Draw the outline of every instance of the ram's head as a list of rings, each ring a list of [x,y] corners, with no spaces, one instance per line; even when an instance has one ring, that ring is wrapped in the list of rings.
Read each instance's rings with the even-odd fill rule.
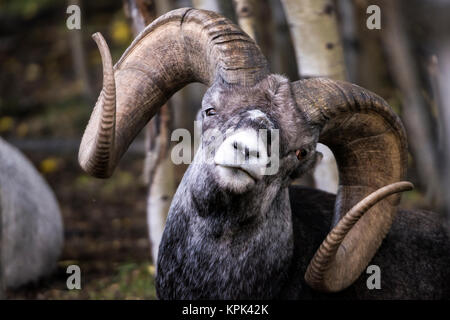
[[[291,82],[281,76],[269,74],[267,62],[255,42],[228,20],[212,12],[190,9],[179,9],[162,16],[144,30],[134,41],[114,67],[107,44],[99,33],[93,36],[99,47],[103,63],[103,88],[80,145],[79,162],[84,170],[97,177],[107,177],[111,175],[119,160],[137,134],[172,94],[190,82],[201,82],[209,87],[202,104],[203,130],[203,146],[195,157],[205,158],[205,170],[211,171],[217,182],[224,190],[237,193],[247,192],[254,187],[267,185],[276,178],[282,184],[288,183],[292,177],[312,166],[315,160],[315,146],[319,141],[331,148],[338,162],[340,183],[334,213],[334,227],[309,266],[306,277],[309,284],[319,290],[336,291],[348,286],[356,279],[375,253],[392,222],[400,196],[385,197],[412,187],[407,183],[398,183],[406,176],[407,146],[404,130],[400,121],[383,99],[364,89],[352,84],[326,79],[313,79]],[[214,128],[227,136],[213,153],[202,152],[212,142],[205,132]],[[265,171],[271,164],[273,137],[272,132],[277,132],[278,170],[270,175]],[[269,131],[261,141],[257,132],[261,129]],[[346,251],[355,243],[360,243],[356,251]],[[361,215],[370,208],[370,214]],[[232,162],[242,157],[241,162]]]

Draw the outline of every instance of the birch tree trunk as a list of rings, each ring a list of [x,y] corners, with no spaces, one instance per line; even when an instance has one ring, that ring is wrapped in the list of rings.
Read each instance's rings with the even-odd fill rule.
[[[276,10],[269,0],[260,1],[252,0],[233,0],[232,2],[236,19],[241,29],[249,35],[258,45],[272,66],[275,64],[273,60],[278,58],[273,56],[278,54],[284,49],[283,46],[274,46],[274,40],[278,37],[283,38],[283,36],[278,32],[276,24],[274,23],[273,16]],[[290,61],[284,61],[285,63]]]
[[[259,38],[256,33],[257,16],[256,11],[256,0],[233,0],[234,9],[236,14],[237,21],[242,30],[245,32],[253,39],[259,44]]]
[[[368,29],[366,25],[368,17],[367,8],[372,4],[377,4],[372,1],[366,0],[354,1],[354,7],[355,21],[357,25],[355,35],[358,40],[358,58],[354,61],[353,66],[355,70],[354,77],[351,81],[372,91],[385,98],[392,95],[393,87],[385,57],[383,54],[382,37],[384,37],[384,29],[379,30],[373,29]]]
[[[283,7],[290,27],[290,31],[297,59],[299,78],[324,77],[341,80],[346,80],[346,73],[343,49],[338,30],[335,7],[332,0],[282,0]],[[317,150],[323,154],[322,161],[317,165],[313,174],[316,187],[323,190],[334,193],[337,191],[338,181],[338,174],[336,162],[332,153],[329,148],[321,144],[317,144]]]
[[[263,21],[263,25],[267,28],[271,38],[271,43],[268,44],[269,46],[268,50],[262,52],[267,56],[271,64],[271,70],[277,73],[286,74],[291,81],[295,81],[299,79],[297,64],[294,47],[290,35],[288,23],[284,11],[282,3],[278,0],[269,0],[268,8],[264,8],[264,13],[262,17]],[[273,17],[270,20],[269,17]]]
[[[416,0],[412,1],[415,9],[414,22],[422,26],[426,35],[424,41],[427,48],[434,53],[431,57],[431,66],[429,67],[430,81],[436,92],[437,109],[437,129],[438,143],[431,141],[437,150],[436,160],[438,173],[441,178],[440,183],[439,190],[442,203],[442,211],[446,216],[446,227],[448,232],[450,232],[450,128],[450,35],[448,31],[450,30],[450,5],[447,1],[433,0]],[[428,17],[434,17],[430,20]]]
[[[212,11],[216,12],[220,12],[221,10],[220,3],[216,0],[192,0],[192,4],[194,8]]]
[[[82,36],[82,30],[71,30],[69,40],[71,51],[74,70],[76,77],[82,86],[82,90],[84,98],[90,101],[95,99],[90,82],[88,74],[85,53]],[[79,0],[69,0],[67,5],[75,5],[79,6],[81,5]]]
[[[359,1],[347,0],[341,0],[336,2],[337,10],[339,19],[338,22],[343,49],[348,81],[358,83],[358,62],[361,60],[357,57],[364,50],[358,50],[358,48],[361,44],[358,40],[358,32],[363,28],[357,27],[365,24],[360,24],[357,20],[356,8]]]
[[[147,220],[153,263],[156,264],[158,254],[158,250],[169,208],[174,194],[176,190],[175,177],[174,173],[175,167],[170,158],[170,150],[171,146],[170,135],[173,129],[172,120],[172,110],[169,102],[162,106],[160,110],[145,128],[145,158],[143,174],[144,182],[148,184],[147,210]],[[130,18],[134,35],[139,33],[158,16],[166,11],[171,10],[167,1],[137,0],[125,0],[124,4],[126,15]]]

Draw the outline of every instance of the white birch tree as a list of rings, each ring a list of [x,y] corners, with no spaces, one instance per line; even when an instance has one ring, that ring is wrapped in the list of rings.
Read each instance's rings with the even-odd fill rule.
[[[290,31],[297,59],[298,71],[300,78],[322,77],[326,77],[334,79],[343,80],[347,78],[346,73],[343,49],[337,25],[336,11],[332,0],[282,0],[283,7],[290,27]],[[323,154],[322,160],[316,167],[313,174],[316,187],[323,190],[334,193],[337,191],[338,179],[338,174],[336,162],[332,153],[329,148],[319,143],[316,149]]]

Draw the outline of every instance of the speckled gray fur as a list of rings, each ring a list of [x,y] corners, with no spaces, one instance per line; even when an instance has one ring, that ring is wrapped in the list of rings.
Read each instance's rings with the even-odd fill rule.
[[[265,82],[254,88],[228,88],[222,85],[216,85],[210,88],[204,97],[202,111],[212,106],[217,110],[217,116],[207,117],[202,113],[203,131],[214,128],[222,132],[248,127],[259,128],[269,126],[261,123],[266,117],[249,117],[245,112],[252,110],[260,110],[270,119],[272,129],[280,129],[280,169],[276,175],[266,176],[247,192],[236,193],[224,186],[214,169],[214,164],[203,161],[205,147],[213,142],[204,138],[174,197],[159,250],[156,285],[159,299],[266,299],[281,298],[286,299],[317,298],[321,299],[366,298],[449,298],[450,241],[435,213],[418,212],[398,215],[391,231],[371,263],[378,264],[382,271],[382,290],[369,290],[365,282],[367,275],[363,274],[351,287],[337,294],[321,294],[310,289],[303,280],[307,265],[330,229],[335,195],[313,190],[298,188],[289,188],[292,179],[310,169],[316,161],[315,147],[316,141],[310,140],[313,135],[294,106],[287,80],[279,76],[270,76]],[[309,152],[307,158],[297,161],[294,151],[299,148],[306,148]],[[419,226],[422,217],[428,219],[428,226]]]

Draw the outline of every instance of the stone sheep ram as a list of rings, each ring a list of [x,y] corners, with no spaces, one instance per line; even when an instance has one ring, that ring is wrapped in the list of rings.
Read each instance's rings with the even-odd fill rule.
[[[400,192],[412,189],[412,184],[404,182],[407,165],[407,139],[401,121],[383,99],[371,92],[353,84],[321,78],[291,82],[283,76],[270,74],[267,61],[254,41],[229,20],[213,12],[184,8],[165,14],[146,27],[114,66],[106,42],[99,33],[93,34],[103,61],[103,87],[81,142],[79,160],[81,167],[92,176],[108,178],[134,138],[168,98],[187,83],[200,82],[209,87],[202,101],[202,139],[193,161],[183,177],[171,205],[158,255],[156,284],[159,299],[377,298],[449,298],[450,276],[450,242],[437,213],[399,210]],[[314,166],[317,156],[316,145],[320,141],[333,151],[338,163],[340,184],[336,196],[320,191],[290,186],[291,181]],[[365,269],[370,264],[378,265],[383,275],[381,290],[368,290]],[[227,137],[220,145],[210,148],[218,140],[206,134],[210,130],[217,130]],[[265,174],[273,159],[272,149],[276,151],[279,167],[275,174]],[[266,130],[266,138],[259,141],[257,130]]]

